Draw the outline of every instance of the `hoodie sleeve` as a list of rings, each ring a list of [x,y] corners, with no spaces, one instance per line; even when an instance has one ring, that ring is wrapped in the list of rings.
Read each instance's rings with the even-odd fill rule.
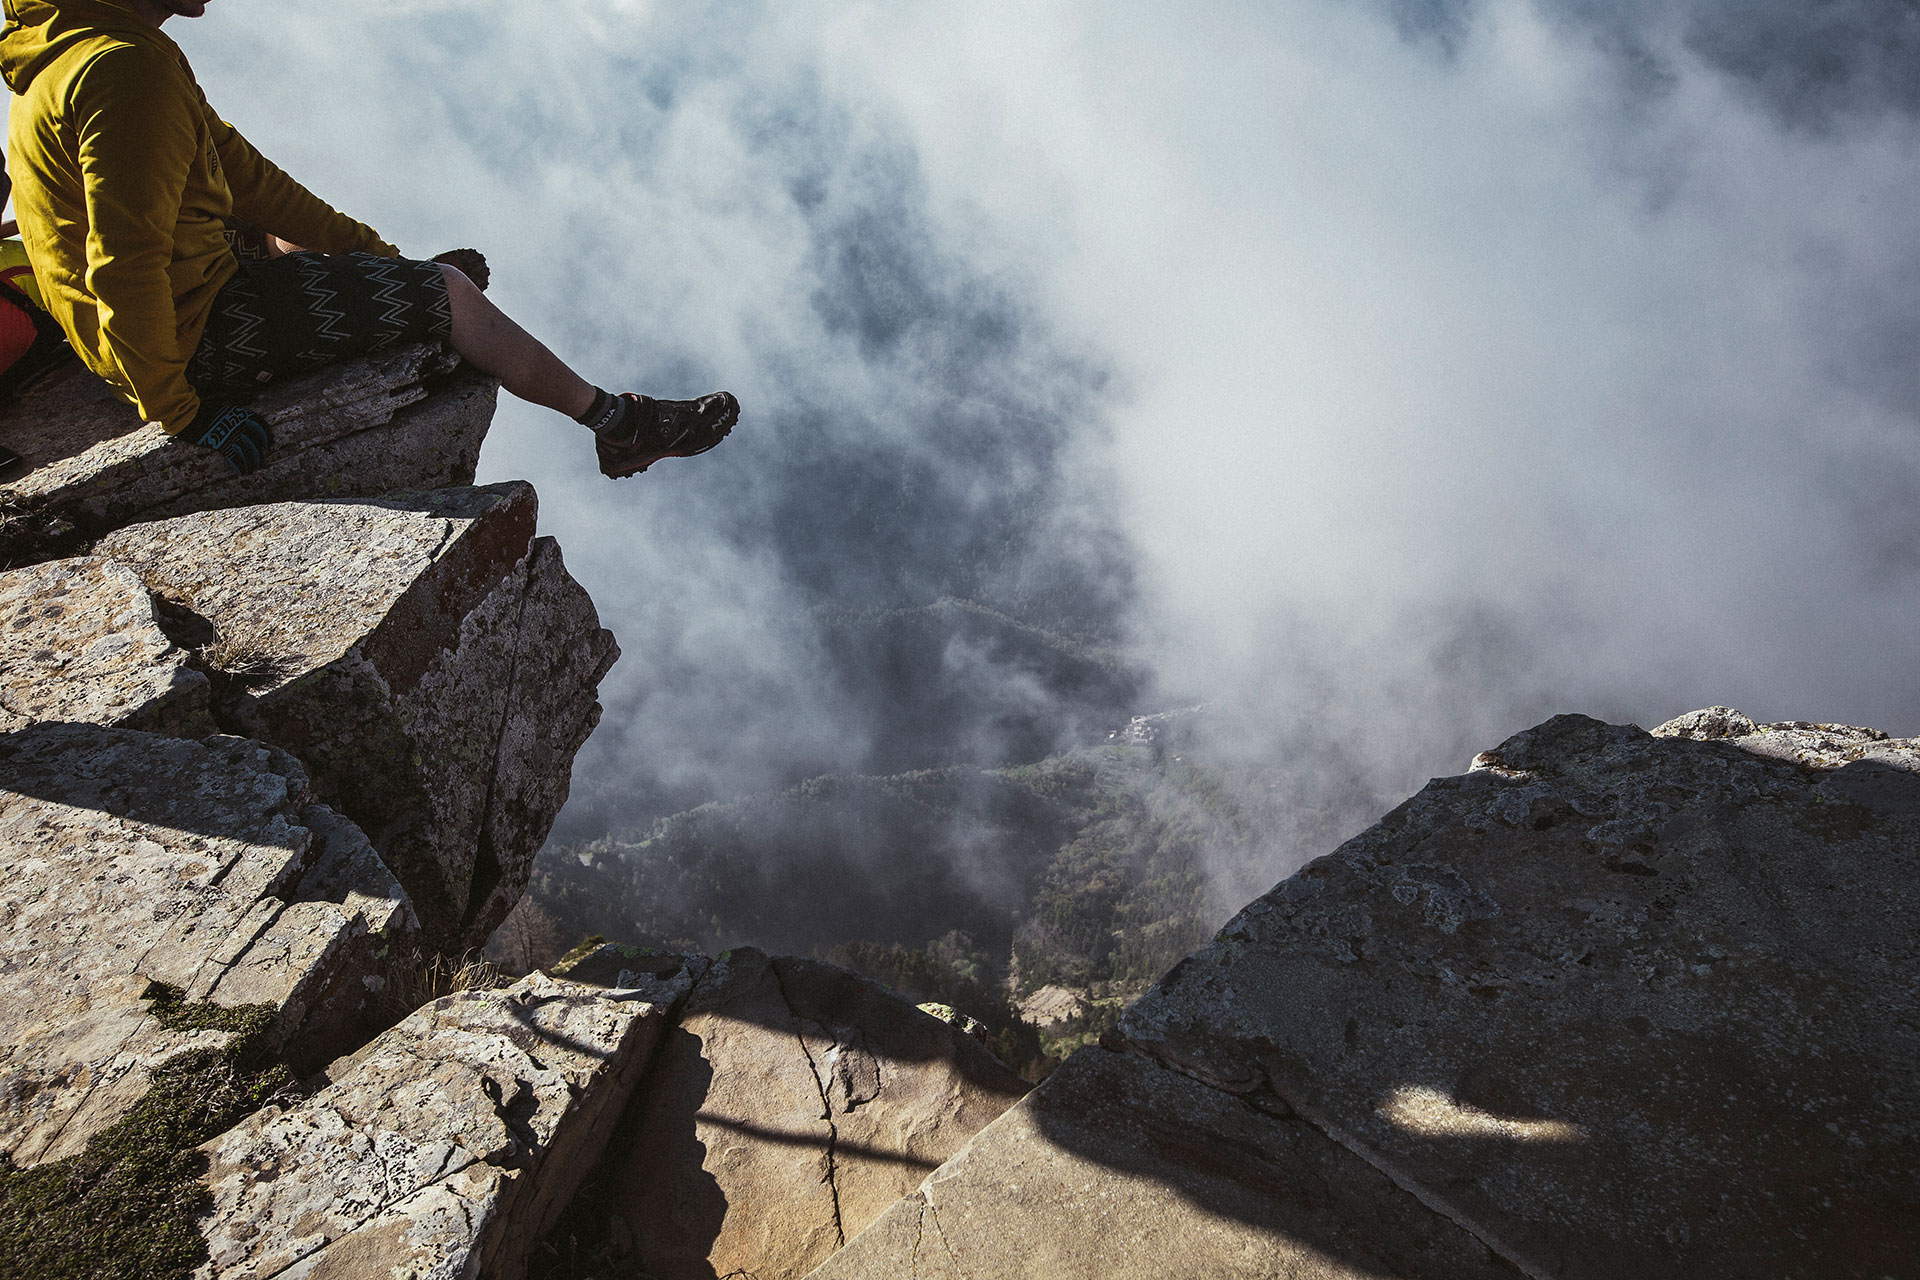
[[[121,387],[130,393],[143,417],[176,434],[190,424],[200,404],[184,373],[189,353],[181,351],[169,272],[176,224],[189,169],[199,147],[200,129],[193,93],[185,89],[181,67],[161,52],[125,44],[104,52],[76,77],[69,91],[86,212],[86,289],[98,303],[100,351],[119,372]]]
[[[389,257],[398,256],[398,250],[370,227],[337,212],[268,160],[234,128],[206,109],[206,121],[234,200],[234,214],[252,225],[301,246],[330,254],[363,251]]]

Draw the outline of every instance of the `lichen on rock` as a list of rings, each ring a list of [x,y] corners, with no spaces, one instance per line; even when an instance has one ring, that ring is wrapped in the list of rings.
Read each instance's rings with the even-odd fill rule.
[[[206,1145],[211,1203],[205,1225],[210,1253],[202,1277],[259,1280],[295,1269],[310,1280],[350,1280],[408,1272],[424,1280],[473,1276],[511,1280],[523,1274],[528,1254],[596,1160],[690,979],[663,979],[642,991],[613,991],[534,976],[505,989],[464,993],[429,1004],[329,1071],[329,1084],[285,1110],[263,1110]]]
[[[77,1155],[91,1136],[116,1122],[143,1095],[153,1074],[180,1055],[221,1047],[219,1032],[157,1020],[147,1000],[154,983],[177,987],[193,1002],[271,1007],[271,1046],[300,1060],[323,1060],[377,1029],[365,979],[375,973],[380,935],[410,935],[412,913],[356,828],[314,803],[298,763],[255,742],[225,737],[202,743],[80,724],[46,724],[0,736],[0,843],[10,855],[0,866],[0,983],[0,1149],[22,1166]]]
[[[198,1144],[262,1105],[293,1081],[288,1069],[270,1052],[278,1011],[269,1005],[231,1007],[184,1002],[181,990],[154,983],[145,994],[153,1021],[170,1032],[218,1034],[225,1042],[173,1058],[153,1071],[145,1094],[114,1123],[90,1136],[82,1152],[56,1162],[22,1170],[0,1155],[0,1275],[48,1280],[186,1280],[208,1255],[198,1221],[214,1200],[201,1178]]]

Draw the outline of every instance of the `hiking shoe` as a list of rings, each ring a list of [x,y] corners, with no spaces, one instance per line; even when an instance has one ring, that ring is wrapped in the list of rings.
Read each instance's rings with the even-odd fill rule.
[[[739,405],[732,393],[722,391],[688,401],[660,400],[631,393],[622,393],[628,411],[610,432],[595,432],[597,458],[603,475],[617,479],[643,472],[654,462],[665,457],[692,457],[716,447],[728,435],[738,419]]]

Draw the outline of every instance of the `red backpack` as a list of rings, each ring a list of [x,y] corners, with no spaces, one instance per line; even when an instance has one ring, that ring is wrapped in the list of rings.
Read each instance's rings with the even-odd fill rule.
[[[23,251],[0,253],[0,408],[11,402],[14,396],[42,375],[74,356],[58,323],[35,301],[30,290],[32,271]],[[0,478],[5,478],[21,462],[17,454],[0,446]],[[11,182],[0,167],[0,205],[10,196]],[[0,224],[0,236],[13,237],[16,231],[11,223]]]

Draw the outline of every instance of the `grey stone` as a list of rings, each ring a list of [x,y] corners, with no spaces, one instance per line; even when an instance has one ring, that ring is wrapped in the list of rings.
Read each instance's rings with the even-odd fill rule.
[[[325,368],[266,390],[252,406],[271,424],[276,443],[265,467],[248,477],[237,477],[213,451],[171,441],[157,426],[147,425],[90,373],[79,367],[0,408],[0,442],[21,455],[31,470],[0,488],[0,563],[51,558],[123,525],[204,510],[294,498],[368,496],[397,490],[469,484],[494,409],[496,384],[458,366],[457,356],[439,346],[405,346]]]
[[[312,804],[302,810],[301,819],[314,841],[309,863],[285,908],[207,995],[227,1005],[277,1003],[282,1008],[279,1053],[299,1071],[312,1069],[360,1043],[395,1018],[388,987],[396,961],[408,956],[420,926],[405,891],[359,828],[324,805]]]
[[[129,565],[181,626],[199,627],[203,662],[233,674],[217,713],[234,730],[285,747],[305,763],[322,798],[362,825],[409,892],[433,946],[455,952],[482,944],[519,898],[539,847],[566,796],[572,757],[597,722],[596,687],[618,651],[551,539],[535,539],[536,503],[532,487],[519,482],[356,501],[284,503],[208,512],[122,530],[101,541],[98,554]]]
[[[43,721],[76,721],[188,736],[204,736],[217,731],[210,713],[210,683],[157,625],[151,599],[137,576],[124,566],[91,556],[0,573],[0,733]]]
[[[1757,726],[1751,719],[1738,711],[1724,706],[1715,705],[1688,713],[1662,724],[1651,731],[1655,737],[1677,737],[1706,741],[1740,737],[1755,732]]]
[[[536,974],[506,989],[460,993],[423,1007],[354,1055],[333,1065],[325,1088],[286,1110],[268,1107],[205,1146],[213,1206],[201,1225],[210,1249],[202,1280],[359,1280],[407,1275],[417,1280],[520,1280],[533,1247],[593,1168],[617,1114],[641,1077],[687,979],[651,984],[645,994],[561,982]]]
[[[704,956],[622,944],[603,943],[585,952],[571,954],[550,969],[551,976],[575,983],[645,993],[663,982],[678,986],[681,982],[696,983],[711,967],[712,961]]]
[[[898,995],[832,966],[740,949],[723,956],[700,980],[611,1151],[605,1168],[620,1231],[632,1243],[639,1268],[661,1280],[744,1272],[765,1280],[803,1276],[891,1205],[1025,1093],[1027,1086],[963,1032],[928,1016]]]
[[[1843,726],[1785,725],[1700,740],[1564,715],[1506,741],[1463,777],[1439,779],[1363,834],[1244,909],[1211,946],[1182,962],[1122,1020],[1125,1043],[1223,1092],[1286,1105],[1532,1277],[1588,1278],[1881,1277],[1911,1273],[1920,1217],[1920,989],[1912,979],[1920,963],[1920,778],[1914,744]]]
[[[1264,1105],[1209,1088],[1136,1054],[1085,1049],[812,1273],[813,1280],[1119,1280],[1375,1280],[1518,1280],[1518,1275],[1464,1231],[1424,1206],[1314,1127],[1267,1100]]]
[[[1753,754],[1791,761],[1811,769],[1841,769],[1852,764],[1872,761],[1898,772],[1920,773],[1920,747],[1914,739],[1897,740],[1877,729],[1837,724],[1793,721],[1758,724],[1738,711],[1715,706],[1679,717],[1652,730],[1653,736],[1728,741]]]
[[[169,1031],[152,1016],[148,996],[154,983],[179,988],[188,1001],[274,1006],[278,1046],[297,1060],[365,1039],[377,1014],[368,981],[379,978],[377,930],[402,941],[411,933],[411,912],[356,828],[310,800],[306,777],[292,757],[244,739],[197,742],[79,724],[28,726],[0,742],[0,989],[0,1149],[23,1166],[71,1155],[145,1093],[150,1069],[185,1051],[224,1044],[226,1033]]]

